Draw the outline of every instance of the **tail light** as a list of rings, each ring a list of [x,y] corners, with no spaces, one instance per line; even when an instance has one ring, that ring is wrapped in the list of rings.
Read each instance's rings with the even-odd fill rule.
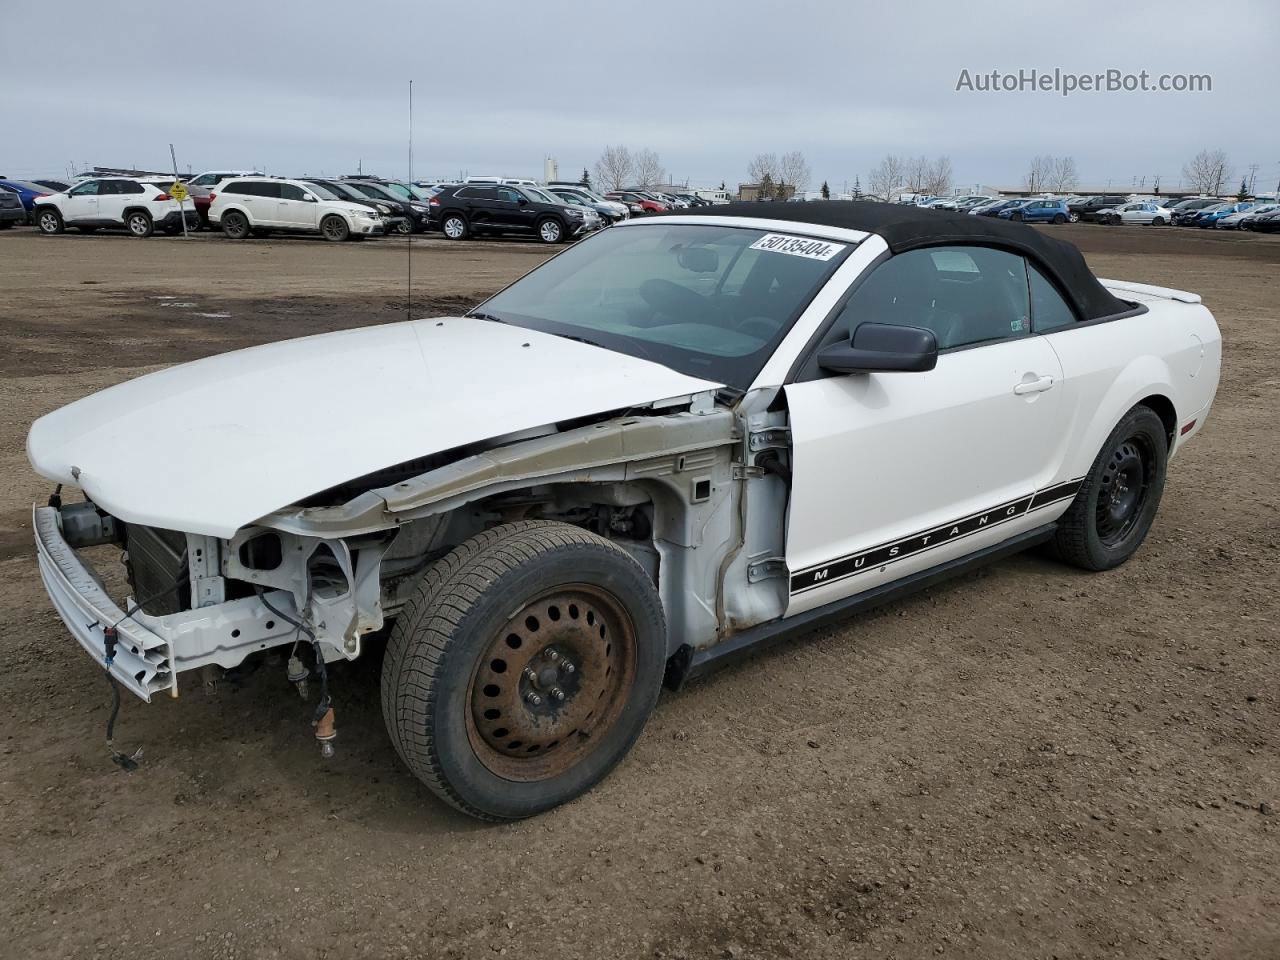
[[[162,193],[153,198],[153,202],[168,201],[172,199],[168,193]]]
[[[428,201],[428,206],[440,207],[440,202],[438,197],[432,196]]]
[[[207,198],[211,203],[217,196],[216,192],[209,192]]]

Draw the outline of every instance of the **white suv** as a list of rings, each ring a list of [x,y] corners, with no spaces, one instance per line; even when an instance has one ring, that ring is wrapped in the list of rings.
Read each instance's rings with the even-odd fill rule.
[[[208,216],[211,227],[220,227],[229,239],[245,239],[251,235],[263,236],[273,231],[320,234],[326,239],[335,242],[385,233],[385,220],[369,206],[345,200],[321,185],[302,181],[263,177],[235,178],[219,184],[213,194]]]
[[[167,193],[170,180],[138,179],[118,177],[84,179],[62,192],[38,198],[32,209],[37,226],[44,234],[59,234],[68,226],[75,227],[85,234],[100,228],[126,228],[135,237],[149,237],[158,229],[173,235],[182,231],[184,216],[189,229],[198,229],[201,220],[192,203],[182,205]]]

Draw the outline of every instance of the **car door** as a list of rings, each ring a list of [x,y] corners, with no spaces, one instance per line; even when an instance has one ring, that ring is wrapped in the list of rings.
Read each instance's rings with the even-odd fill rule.
[[[788,616],[881,585],[1004,540],[1043,523],[1032,498],[1059,472],[1070,415],[1060,388],[1062,365],[1045,339],[1031,334],[1026,262],[1015,254],[988,248],[951,246],[903,252],[879,264],[855,287],[834,322],[785,391],[792,436],[792,482],[785,557],[791,577]],[[816,360],[821,346],[847,339],[859,324],[869,321],[928,328],[937,335],[940,352],[935,369],[914,373],[829,374]]]
[[[312,195],[296,184],[282,183],[277,185],[280,195],[276,208],[276,221],[281,227],[296,230],[314,230],[318,228],[317,210],[318,205],[314,198],[307,200]]]
[[[496,221],[502,225],[504,229],[525,232],[531,231],[537,216],[534,206],[526,195],[514,188],[504,186],[497,188],[494,215]]]
[[[142,184],[129,180],[116,179],[103,181],[99,196],[98,213],[100,221],[115,225],[124,223],[124,214],[126,207],[137,203],[145,198],[145,190]]]
[[[88,180],[74,186],[69,190],[67,199],[61,206],[61,213],[64,221],[68,223],[97,221],[98,217],[99,191],[102,181]]]
[[[251,224],[256,227],[280,227],[278,207],[281,196],[279,183],[265,181],[255,181],[243,184],[244,194],[241,199],[250,216]]]

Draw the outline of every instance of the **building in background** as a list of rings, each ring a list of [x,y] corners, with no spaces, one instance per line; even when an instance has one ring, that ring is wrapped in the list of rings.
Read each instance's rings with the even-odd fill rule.
[[[559,180],[558,161],[554,156],[549,155],[544,158],[543,179],[544,184]]]

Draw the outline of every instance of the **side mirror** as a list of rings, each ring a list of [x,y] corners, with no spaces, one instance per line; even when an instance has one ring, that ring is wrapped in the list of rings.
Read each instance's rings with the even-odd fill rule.
[[[308,202],[317,202],[317,198],[313,195],[309,194],[304,194],[303,201]]]
[[[870,322],[857,326],[850,342],[830,344],[819,352],[819,366],[826,370],[838,373],[904,372],[922,372],[935,369],[938,351],[935,334],[929,329]]]

